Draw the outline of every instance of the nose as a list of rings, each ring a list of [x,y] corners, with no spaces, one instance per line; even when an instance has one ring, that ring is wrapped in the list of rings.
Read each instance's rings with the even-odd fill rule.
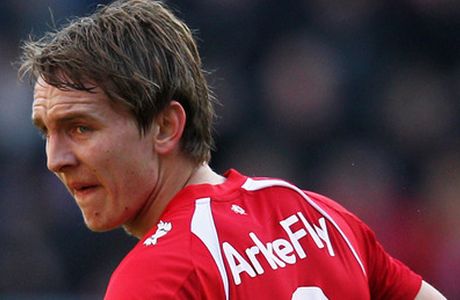
[[[57,136],[49,136],[46,143],[47,164],[47,168],[51,171],[57,173],[63,172],[67,168],[76,165],[77,161],[76,157],[73,151],[68,142],[64,139]]]

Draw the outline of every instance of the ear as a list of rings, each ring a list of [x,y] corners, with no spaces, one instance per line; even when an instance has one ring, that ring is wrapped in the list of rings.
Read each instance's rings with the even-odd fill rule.
[[[155,149],[157,153],[162,154],[166,154],[170,153],[178,147],[181,138],[185,127],[186,119],[186,115],[185,111],[183,107],[179,102],[175,101],[171,101],[167,107],[156,117],[154,122],[155,130],[154,137],[155,141]]]

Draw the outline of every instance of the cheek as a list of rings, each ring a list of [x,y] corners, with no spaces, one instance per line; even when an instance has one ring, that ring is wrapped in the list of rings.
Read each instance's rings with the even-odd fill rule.
[[[156,162],[148,153],[140,151],[132,151],[135,149],[120,149],[121,151],[116,153],[112,153],[106,161],[106,169],[112,171],[110,175],[113,179],[118,191],[122,197],[132,199],[132,201],[139,201],[139,198],[146,198],[152,191],[154,189],[158,170]]]
[[[94,164],[90,167],[95,169],[101,182],[106,188],[109,194],[113,197],[115,202],[121,202],[128,205],[133,201],[140,202],[139,198],[142,198],[152,192],[158,168],[157,158],[154,152],[152,151],[153,147],[147,139],[140,138],[136,129],[132,129],[127,132],[103,137],[101,136],[97,145],[93,145],[90,150],[93,154],[93,160]]]

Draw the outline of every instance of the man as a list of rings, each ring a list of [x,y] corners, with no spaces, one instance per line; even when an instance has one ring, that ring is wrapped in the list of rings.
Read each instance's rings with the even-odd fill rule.
[[[64,184],[77,202],[87,226],[94,231],[104,231],[121,227],[141,240],[114,271],[106,293],[105,299],[414,299],[445,299],[441,294],[401,263],[387,255],[366,225],[335,202],[320,195],[304,191],[282,180],[265,178],[249,178],[232,169],[222,177],[208,166],[212,146],[211,125],[213,116],[212,99],[204,77],[198,51],[190,30],[161,3],[148,0],[126,0],[99,8],[93,15],[75,20],[60,30],[49,33],[37,41],[25,41],[20,74],[30,74],[35,80],[32,120],[46,139],[47,166]]]

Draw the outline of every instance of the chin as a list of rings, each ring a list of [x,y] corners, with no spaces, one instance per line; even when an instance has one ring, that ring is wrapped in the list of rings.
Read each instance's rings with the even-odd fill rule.
[[[89,218],[86,217],[86,216],[82,216],[84,217],[84,221],[88,229],[94,232],[105,232],[113,230],[118,228],[121,226],[118,224],[113,224],[112,222],[108,222],[97,216]]]
[[[87,223],[86,224],[87,228],[93,232],[101,233],[113,230],[117,228],[118,227],[113,227],[97,226],[93,226]]]

